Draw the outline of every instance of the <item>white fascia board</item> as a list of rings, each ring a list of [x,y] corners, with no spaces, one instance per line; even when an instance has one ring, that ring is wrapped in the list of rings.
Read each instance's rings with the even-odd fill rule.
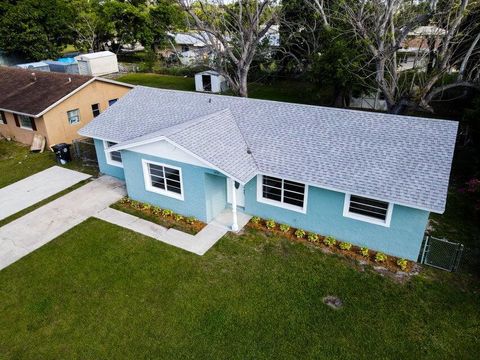
[[[15,111],[10,109],[0,108],[0,111],[8,112],[9,113],[13,113],[18,115],[22,115],[30,117],[32,117],[36,118],[40,116],[41,115],[35,115],[21,112]]]
[[[164,136],[160,136],[154,138],[124,145],[120,144],[111,147],[106,150],[107,152],[125,150],[139,146],[159,141],[166,141],[172,145],[177,147],[181,150],[185,152],[198,160],[202,162],[207,166],[213,169],[218,171],[228,177],[231,178],[242,185],[246,185],[246,182],[240,180],[234,176],[212,164],[198,155]]]

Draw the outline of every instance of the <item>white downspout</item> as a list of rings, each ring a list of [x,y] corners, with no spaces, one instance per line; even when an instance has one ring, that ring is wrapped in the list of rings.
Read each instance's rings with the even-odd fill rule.
[[[234,231],[238,231],[237,211],[237,202],[236,195],[235,180],[231,179],[232,195],[232,223],[231,230]]]

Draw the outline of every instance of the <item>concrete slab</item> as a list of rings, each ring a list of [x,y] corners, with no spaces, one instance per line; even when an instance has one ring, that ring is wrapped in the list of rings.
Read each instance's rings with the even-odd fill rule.
[[[81,181],[92,177],[90,175],[56,166],[47,169],[0,189],[0,220],[10,216],[43,200],[55,194],[72,186]]]
[[[99,212],[126,195],[124,183],[111,177],[103,176],[39,208],[12,222],[0,228],[0,269],[4,268],[31,252],[37,249],[73,227]]]
[[[165,243],[182,249],[199,255],[203,255],[220,239],[229,231],[229,227],[231,223],[231,210],[227,209],[198,233],[194,236],[177,230],[172,228],[168,229],[159,225],[126,213],[110,208],[106,208],[94,216],[100,219],[145,235]],[[248,222],[251,217],[243,213],[238,213],[238,218],[240,230]]]

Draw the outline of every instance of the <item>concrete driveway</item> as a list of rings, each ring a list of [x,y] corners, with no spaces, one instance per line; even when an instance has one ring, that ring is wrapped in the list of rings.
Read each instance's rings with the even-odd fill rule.
[[[10,216],[43,200],[57,193],[70,187],[83,180],[88,179],[90,175],[56,166],[47,169],[0,189],[0,220]]]
[[[0,228],[0,270],[4,268],[47,243],[63,233],[104,209],[126,195],[124,183],[109,176],[103,176],[39,208],[12,222]]]

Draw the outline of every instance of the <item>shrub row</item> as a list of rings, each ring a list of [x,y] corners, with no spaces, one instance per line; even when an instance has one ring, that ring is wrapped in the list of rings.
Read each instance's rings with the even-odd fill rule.
[[[298,239],[305,239],[313,243],[319,244],[321,243],[330,248],[338,247],[341,250],[353,253],[355,253],[352,243],[339,241],[334,236],[321,236],[315,233],[307,232],[302,229],[293,229],[289,225],[283,224],[277,225],[273,219],[263,220],[259,217],[255,216],[251,218],[251,223],[259,226],[263,222],[268,230],[278,230],[283,233],[291,233],[292,229],[294,236]],[[375,252],[373,259],[376,263],[385,263],[389,259],[387,255],[381,252]],[[357,253],[366,259],[371,260],[370,254],[371,250],[366,247],[362,247],[356,251]],[[396,265],[403,271],[407,269],[408,263],[406,259],[401,258],[396,260]],[[394,260],[393,256],[390,260]]]
[[[174,219],[177,221],[183,221],[190,225],[194,224],[199,221],[194,217],[184,217],[183,215],[174,213],[171,209],[163,209],[159,207],[146,203],[138,202],[140,201],[133,200],[127,197],[123,197],[119,202],[121,204],[128,205],[133,208],[137,210],[144,211],[150,211],[154,215],[158,215],[167,218],[169,217]]]

